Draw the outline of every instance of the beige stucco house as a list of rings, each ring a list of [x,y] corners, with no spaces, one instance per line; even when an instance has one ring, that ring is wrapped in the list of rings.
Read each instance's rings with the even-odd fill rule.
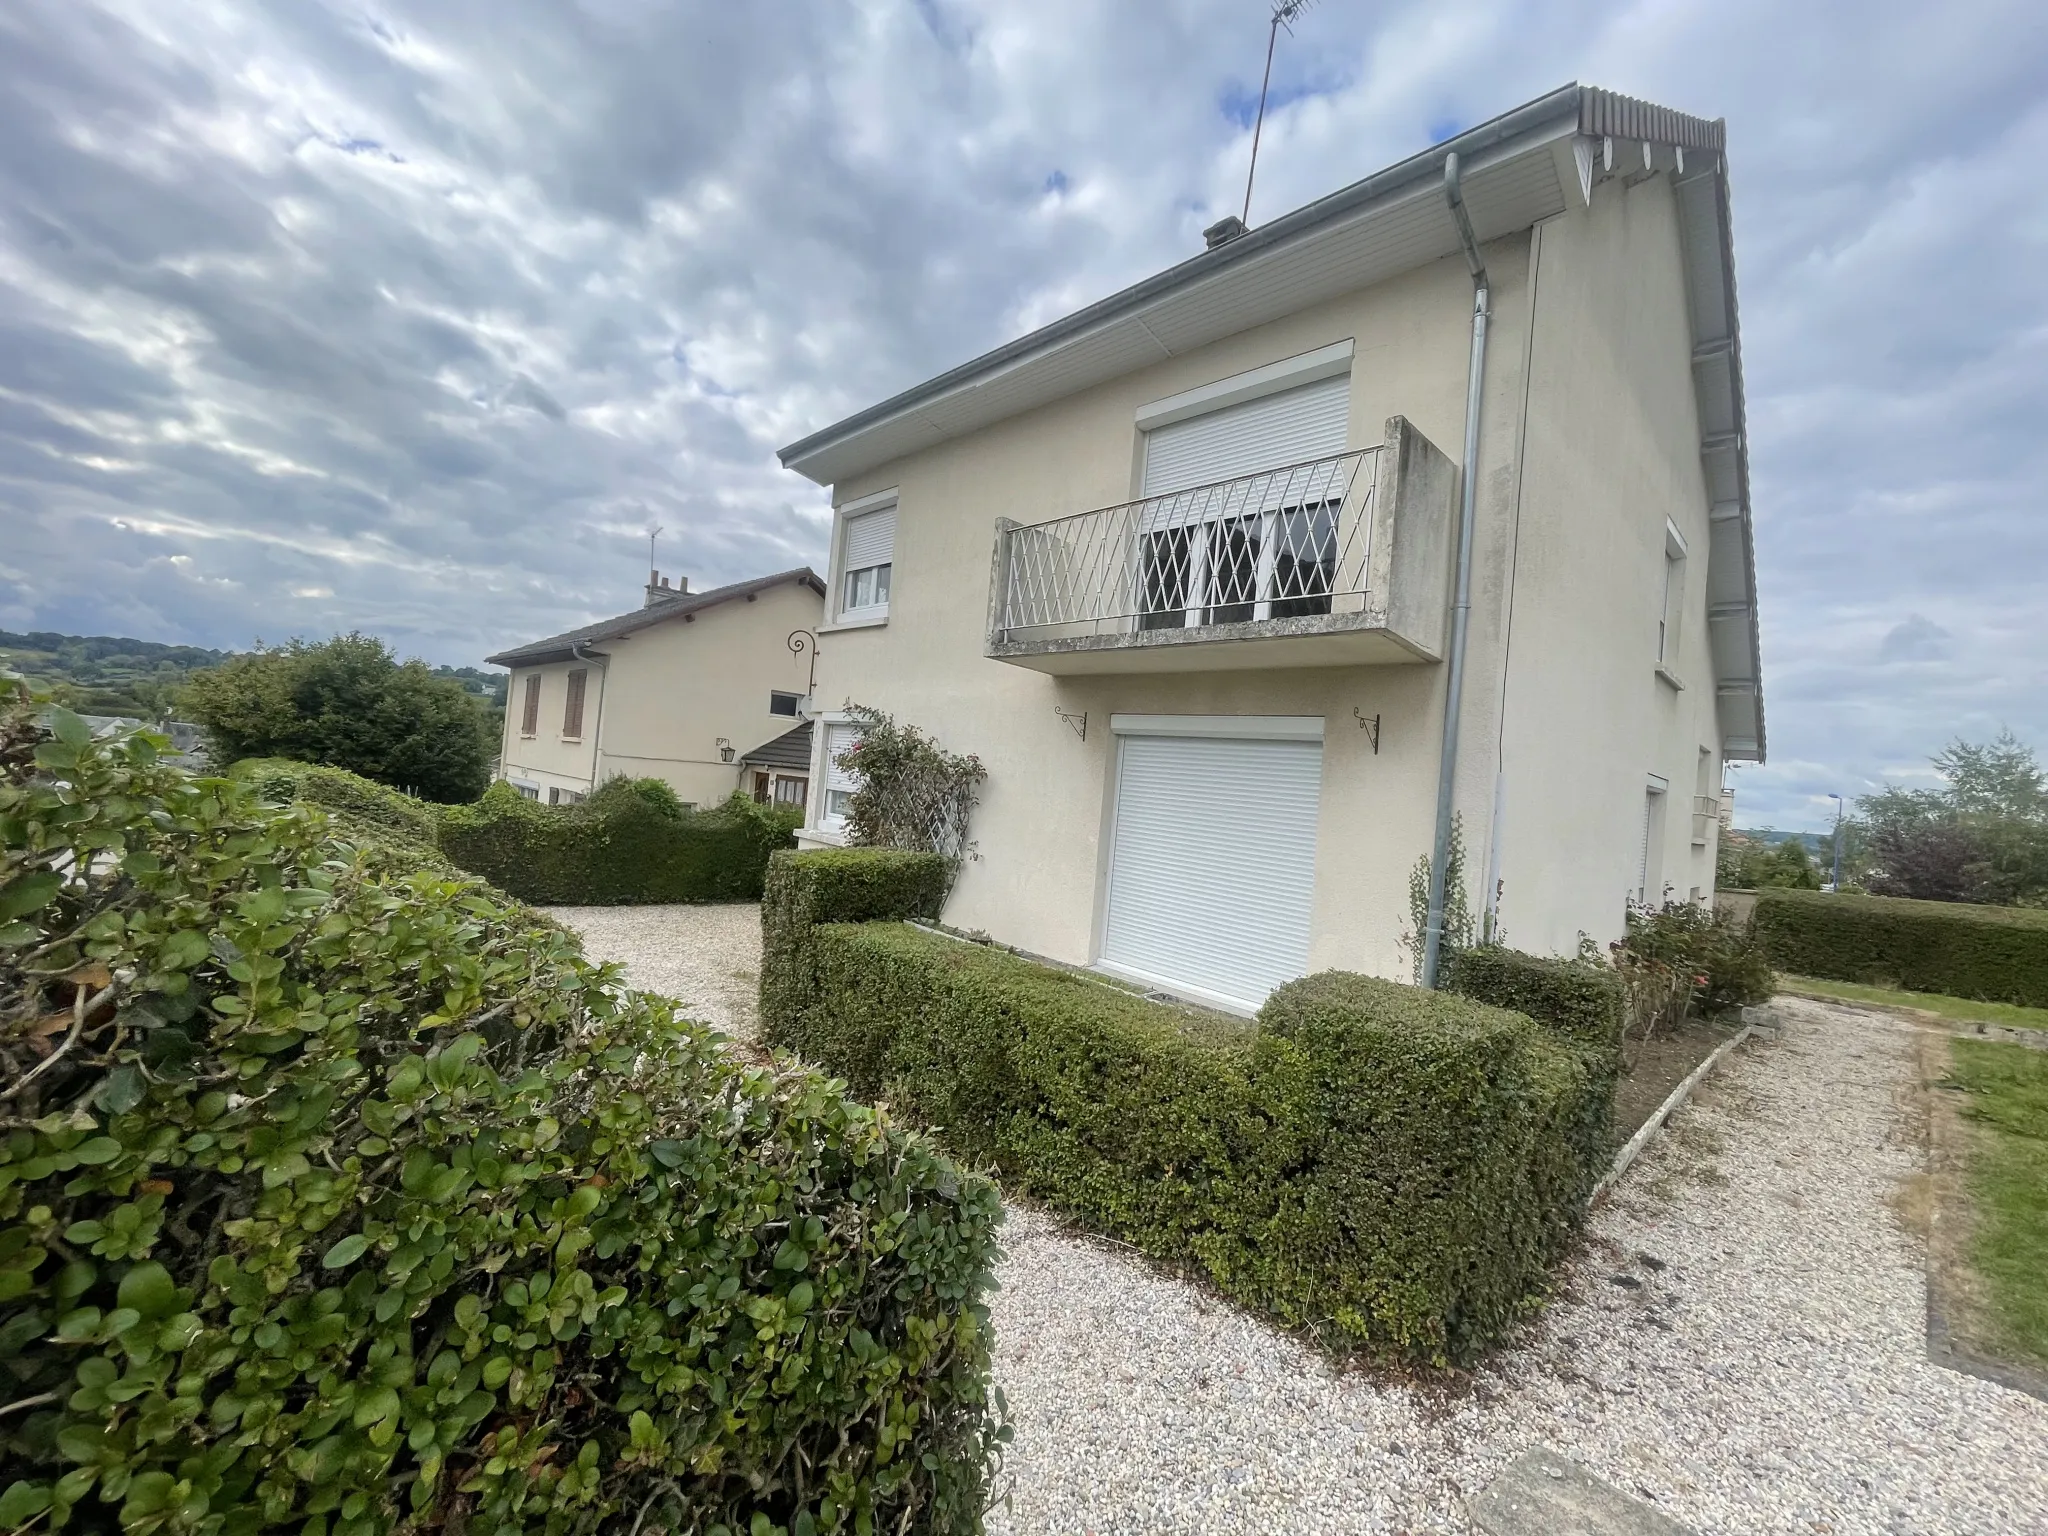
[[[1226,219],[1200,255],[783,449],[784,464],[833,490],[836,509],[817,698],[880,707],[983,759],[989,776],[947,920],[1032,951],[1243,1011],[1288,977],[1331,966],[1408,977],[1409,874],[1452,820],[1463,830],[1469,903],[1512,945],[1547,953],[1619,936],[1629,901],[1711,897],[1723,765],[1765,752],[1745,433],[1723,124],[1572,85],[1254,230]],[[831,760],[851,739],[843,712],[826,711],[816,741],[806,842],[834,841],[851,784]]]
[[[809,686],[812,640],[823,613],[823,582],[806,567],[697,593],[651,572],[642,609],[492,655],[487,663],[511,669],[499,776],[530,797],[555,804],[574,802],[607,778],[621,775],[665,779],[684,802],[709,806],[743,788],[761,798],[801,804],[808,791],[808,768],[790,766],[787,736],[806,737],[798,707]]]

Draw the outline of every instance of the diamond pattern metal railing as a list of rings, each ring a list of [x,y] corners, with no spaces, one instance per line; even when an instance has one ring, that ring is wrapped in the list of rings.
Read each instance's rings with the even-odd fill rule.
[[[1034,524],[1004,528],[998,558],[1000,587],[995,626],[1006,639],[1043,639],[1061,635],[1193,627],[1353,611],[1364,608],[1377,448],[1370,448]]]

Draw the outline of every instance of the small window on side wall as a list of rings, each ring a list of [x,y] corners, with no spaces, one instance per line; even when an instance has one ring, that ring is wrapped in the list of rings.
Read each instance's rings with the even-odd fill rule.
[[[843,621],[886,617],[891,595],[896,508],[893,504],[846,517],[842,538],[839,616]]]
[[[801,695],[779,691],[771,691],[769,711],[772,715],[794,717],[798,714],[798,706]]]
[[[1657,664],[1668,671],[1678,659],[1684,601],[1687,546],[1675,525],[1667,519],[1663,571],[1663,586],[1659,614]]]

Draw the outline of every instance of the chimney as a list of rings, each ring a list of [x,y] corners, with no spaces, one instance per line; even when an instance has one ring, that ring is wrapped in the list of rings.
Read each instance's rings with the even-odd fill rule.
[[[645,590],[644,608],[650,608],[656,605],[688,594],[687,577],[677,577],[674,587],[658,570],[651,570]]]
[[[1206,249],[1212,250],[1248,233],[1248,228],[1239,216],[1229,215],[1203,230]]]

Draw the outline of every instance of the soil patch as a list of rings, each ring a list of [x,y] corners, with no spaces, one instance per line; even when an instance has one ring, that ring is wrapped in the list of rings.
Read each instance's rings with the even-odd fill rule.
[[[1661,1032],[1648,1040],[1632,1039],[1625,1043],[1623,1072],[1615,1091],[1613,1141],[1619,1147],[1647,1122],[1672,1091],[1719,1046],[1741,1030],[1740,1020],[1732,1016],[1724,1021],[1688,1019],[1677,1031]]]

